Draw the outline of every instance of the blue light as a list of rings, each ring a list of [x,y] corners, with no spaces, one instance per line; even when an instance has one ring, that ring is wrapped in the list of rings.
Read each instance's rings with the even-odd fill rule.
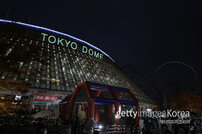
[[[87,42],[82,40],[70,35],[57,31],[49,29],[44,27],[38,26],[33,25],[20,22],[7,20],[0,19],[0,22],[7,23],[11,23],[25,26],[38,29],[44,30],[58,34],[65,36],[66,36],[73,39],[83,43],[97,50],[98,51],[99,51],[108,57],[114,62],[115,62],[111,57],[100,49]]]

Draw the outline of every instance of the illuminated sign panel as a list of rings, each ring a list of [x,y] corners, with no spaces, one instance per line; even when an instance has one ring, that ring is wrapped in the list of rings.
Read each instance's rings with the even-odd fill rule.
[[[53,35],[50,35],[45,33],[41,33],[42,37],[42,41],[44,42],[46,41],[50,43],[51,44],[52,44],[64,47],[69,48],[73,50],[78,50],[85,54],[87,54],[94,57],[102,60],[103,58],[103,54],[91,48],[86,47],[88,46],[81,45],[74,41],[69,40],[65,38],[57,37]]]
[[[39,94],[34,94],[34,101],[47,102],[55,102],[57,100],[57,96],[53,95],[49,95]]]

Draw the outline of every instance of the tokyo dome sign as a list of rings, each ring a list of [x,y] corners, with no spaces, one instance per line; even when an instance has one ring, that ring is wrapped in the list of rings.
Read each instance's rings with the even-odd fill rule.
[[[95,50],[84,45],[81,45],[74,41],[72,41],[68,39],[54,36],[55,35],[50,35],[45,33],[41,33],[42,37],[42,41],[44,42],[48,42],[48,43],[56,45],[61,46],[72,49],[72,50],[76,50],[80,51],[85,54],[87,54],[91,56],[93,56],[97,58],[102,60],[103,58],[103,54]]]

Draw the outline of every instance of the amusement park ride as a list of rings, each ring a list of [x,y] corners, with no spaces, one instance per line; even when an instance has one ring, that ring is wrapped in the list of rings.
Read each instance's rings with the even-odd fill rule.
[[[117,112],[121,110],[132,110],[139,111],[139,106],[138,101],[133,93],[129,89],[116,87],[89,82],[84,82],[77,85],[75,90],[73,94],[63,99],[60,103],[60,107],[59,111],[60,113],[59,117],[65,120],[68,126],[72,126],[73,132],[77,131],[73,128],[79,129],[83,129],[80,131],[84,132],[87,127],[88,131],[92,128],[94,130],[98,130],[107,132],[118,133],[123,129],[118,127],[123,126],[126,131],[126,126],[130,126],[131,131],[138,131],[139,120],[138,115],[136,117],[129,120],[127,117],[118,119],[116,116]],[[93,122],[90,129],[87,126],[90,121]]]

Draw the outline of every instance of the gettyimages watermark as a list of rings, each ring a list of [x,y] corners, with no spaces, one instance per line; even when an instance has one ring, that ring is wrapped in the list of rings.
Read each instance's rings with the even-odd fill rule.
[[[138,117],[144,117],[149,118],[158,119],[158,122],[161,124],[190,124],[190,111],[177,111],[170,109],[166,109],[168,110],[160,111],[141,111],[139,112],[131,110],[122,111],[118,111],[116,114],[115,118],[129,117],[136,118],[138,114]]]

